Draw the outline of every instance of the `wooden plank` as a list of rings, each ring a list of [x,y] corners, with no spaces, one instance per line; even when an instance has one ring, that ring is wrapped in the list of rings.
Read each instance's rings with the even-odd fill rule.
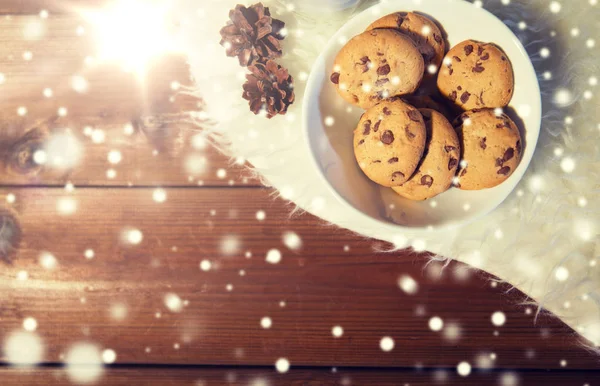
[[[441,266],[433,264],[424,270],[425,256],[405,252],[375,253],[387,245],[357,237],[349,232],[330,227],[310,215],[289,217],[290,206],[269,196],[270,191],[258,189],[168,189],[165,203],[154,202],[152,189],[77,189],[70,194],[62,189],[7,189],[22,227],[22,244],[13,263],[0,270],[0,292],[11,295],[2,300],[0,319],[4,334],[20,329],[25,317],[37,318],[39,333],[47,348],[46,361],[57,361],[75,341],[91,341],[115,350],[121,363],[243,364],[272,365],[278,357],[287,357],[293,365],[354,366],[455,366],[460,361],[483,364],[492,352],[496,355],[495,368],[560,368],[564,359],[568,369],[597,368],[597,358],[580,347],[573,331],[551,316],[543,314],[535,320],[535,308],[518,305],[525,297],[505,285],[491,286],[488,278],[453,262],[438,276]],[[397,279],[406,273],[417,281],[420,290],[412,297],[398,289]],[[289,230],[300,237],[302,248],[290,251],[281,239]],[[139,245],[131,245],[121,239],[124,231],[137,228],[144,238]],[[184,305],[181,312],[171,312],[165,304],[166,294],[176,294]],[[440,316],[446,325],[444,332],[432,332],[427,323],[432,316]],[[489,319],[495,311],[503,311],[508,319],[503,327],[494,327]],[[391,336],[397,344],[392,352],[382,352],[379,346],[383,336]],[[280,264],[269,264],[264,258],[273,247],[283,253]],[[56,257],[55,269],[43,268],[44,250]],[[341,339],[332,337],[332,328],[338,324],[345,330]],[[261,329],[261,318],[268,316],[273,320],[271,329]],[[212,269],[206,273],[198,267],[202,260],[212,261]],[[93,260],[83,257],[87,248],[94,251]],[[257,220],[257,212],[264,211],[265,220]],[[18,279],[27,272],[28,280]],[[172,305],[179,306],[176,296]]]
[[[78,0],[74,1],[62,0],[29,0],[25,1],[21,0],[3,0],[0,4],[0,14],[17,15],[34,15],[43,10],[48,11],[50,15],[57,15],[73,13],[75,9],[87,8],[88,9],[94,9],[109,6],[117,0]]]
[[[353,369],[339,368],[334,372],[330,369],[291,369],[287,374],[277,374],[274,370],[246,368],[225,367],[225,368],[144,368],[133,369],[121,368],[107,368],[99,378],[102,385],[144,385],[153,386],[180,385],[209,386],[226,384],[230,385],[259,386],[304,386],[308,385],[331,386],[371,385],[386,386],[409,385],[429,385],[436,384],[470,386],[493,385],[595,385],[600,379],[598,372],[554,371],[498,372],[478,372],[466,377],[460,377],[451,369],[426,370],[422,371],[379,369]],[[5,385],[55,386],[67,384],[69,379],[64,369],[48,368],[40,368],[33,370],[13,368],[0,369],[0,375]],[[516,378],[517,383],[509,383]]]
[[[80,36],[76,33],[78,26],[88,26],[77,16],[54,16],[41,22],[46,30],[39,39],[26,40],[22,35],[31,23],[39,23],[41,18],[34,16],[14,16],[9,19],[0,19],[0,70],[5,79],[0,86],[0,116],[2,120],[0,127],[0,181],[4,184],[31,184],[62,185],[69,181],[77,185],[198,185],[228,186],[230,182],[243,185],[245,174],[242,167],[232,167],[226,178],[217,177],[217,170],[231,166],[229,158],[222,155],[202,136],[200,128],[184,123],[189,120],[185,112],[201,110],[201,101],[179,91],[192,85],[184,56],[169,55],[151,60],[144,75],[123,71],[121,64],[108,62],[86,65],[86,58],[95,56],[94,39],[86,34]],[[65,128],[69,129],[78,145],[63,150],[72,157],[68,167],[57,167],[53,156],[41,170],[31,157],[34,151],[51,143],[57,143]],[[122,161],[117,165],[112,165],[107,158],[109,151],[121,152]],[[73,82],[82,80],[87,84],[86,92],[79,92],[73,86]],[[66,108],[67,116],[59,116],[59,108]],[[111,179],[107,175],[108,169],[114,169],[116,173]],[[23,58],[25,52],[31,53],[32,59],[28,61]],[[53,90],[51,98],[44,95],[45,89]],[[94,129],[98,136],[89,135]]]

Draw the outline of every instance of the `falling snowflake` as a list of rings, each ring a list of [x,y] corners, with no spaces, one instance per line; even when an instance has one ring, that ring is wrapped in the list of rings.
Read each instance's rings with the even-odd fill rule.
[[[260,322],[260,324],[262,328],[267,329],[271,328],[272,324],[272,319],[269,317],[263,317]]]
[[[386,336],[387,337],[383,337],[380,341],[380,349],[385,352],[388,352],[393,350],[395,345],[393,338]]]
[[[23,323],[23,327],[26,331],[33,332],[37,329],[38,324],[36,319],[32,317],[28,317],[24,319]]]
[[[34,365],[41,362],[43,360],[45,349],[39,336],[33,332],[27,331],[16,331],[9,334],[5,339],[3,347],[3,352],[7,362],[14,365]]]
[[[177,294],[173,293],[167,293],[164,297],[163,301],[165,305],[170,311],[174,313],[178,313],[182,311],[183,307],[183,304],[181,299]]]
[[[411,276],[407,275],[402,275],[398,280],[398,286],[406,293],[410,295],[414,295],[418,290],[418,284]]]
[[[206,272],[210,270],[212,266],[212,263],[208,260],[204,259],[206,260],[202,260],[200,264],[200,268],[201,270]]]
[[[457,365],[457,372],[460,376],[465,377],[467,377],[471,372],[471,365],[467,362],[463,362],[465,361],[461,362]]]
[[[284,233],[282,237],[284,245],[290,249],[293,250],[297,250],[301,248],[302,246],[302,241],[300,237],[294,232],[290,231]]]
[[[504,313],[500,311],[499,311],[492,313],[491,320],[493,325],[499,327],[504,325],[506,321],[506,317]]]
[[[277,249],[271,249],[267,252],[265,260],[269,263],[272,264],[277,264],[281,261],[282,257],[281,252]]]
[[[435,317],[430,318],[429,323],[428,322],[429,328],[433,331],[441,331],[444,325],[444,324],[443,320],[439,317],[437,316],[433,316]]]
[[[289,371],[290,365],[289,361],[285,358],[281,358],[276,361],[275,366],[276,370],[280,373],[285,373]]]
[[[232,256],[238,253],[240,249],[241,245],[240,238],[236,235],[226,235],[221,239],[220,248],[221,253],[226,256]]]
[[[102,356],[99,348],[94,344],[86,342],[77,342],[70,348],[65,357],[66,372],[69,379],[76,384],[91,384],[97,382],[103,373]]]
[[[106,364],[111,364],[115,362],[117,357],[116,353],[114,350],[110,349],[106,349],[102,351],[102,361]]]
[[[42,252],[39,256],[38,260],[40,265],[44,268],[48,270],[52,270],[56,268],[58,264],[57,260],[54,255],[48,252]]]

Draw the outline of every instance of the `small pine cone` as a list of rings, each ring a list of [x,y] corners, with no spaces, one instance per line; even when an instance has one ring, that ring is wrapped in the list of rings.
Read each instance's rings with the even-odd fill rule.
[[[287,111],[288,107],[294,102],[293,79],[288,70],[282,67],[273,61],[268,61],[266,64],[258,63],[248,68],[252,72],[246,76],[247,80],[243,87],[243,92],[242,97],[249,101],[250,110],[258,115],[264,108],[269,119],[278,114],[284,115]]]
[[[239,60],[240,65],[244,67],[251,65],[261,58],[264,61],[282,56],[282,50],[280,40],[284,40],[284,36],[281,32],[285,25],[282,21],[272,18],[268,7],[264,7],[262,3],[258,3],[247,8],[241,5],[237,5],[229,14],[230,20],[225,27],[222,28],[220,32],[222,39],[220,44],[226,47],[227,55],[232,57],[237,56]]]

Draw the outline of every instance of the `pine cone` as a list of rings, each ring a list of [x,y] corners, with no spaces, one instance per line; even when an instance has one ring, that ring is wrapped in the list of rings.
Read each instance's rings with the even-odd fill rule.
[[[284,39],[284,35],[280,33],[286,23],[270,17],[269,7],[264,7],[262,3],[258,3],[247,8],[242,5],[237,5],[229,14],[230,20],[226,26],[221,29],[220,33],[222,37],[220,44],[226,47],[228,57],[238,56],[239,61],[241,66],[245,67],[250,65],[259,59],[264,59],[264,61],[280,57],[282,53],[280,41]]]
[[[278,114],[286,114],[289,105],[294,102],[293,79],[288,70],[282,67],[275,62],[270,60],[266,64],[258,63],[247,68],[252,72],[246,76],[246,82],[243,86],[243,92],[242,97],[249,101],[251,111],[257,114],[263,109],[265,110],[269,119]]]

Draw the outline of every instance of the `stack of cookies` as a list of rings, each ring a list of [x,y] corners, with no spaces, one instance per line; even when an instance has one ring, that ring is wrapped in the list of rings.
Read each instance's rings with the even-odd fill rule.
[[[446,41],[438,25],[428,17],[414,12],[399,12],[382,17],[371,24],[366,31],[350,40],[338,53],[330,79],[341,97],[350,103],[366,110],[354,131],[354,150],[357,162],[368,178],[383,186],[392,188],[400,195],[411,200],[425,200],[448,190],[452,185],[465,190],[476,190],[494,187],[506,180],[518,166],[522,150],[520,133],[516,125],[502,110],[511,100],[514,88],[514,80],[511,62],[501,48],[494,44],[468,40],[457,45],[446,53]]]

